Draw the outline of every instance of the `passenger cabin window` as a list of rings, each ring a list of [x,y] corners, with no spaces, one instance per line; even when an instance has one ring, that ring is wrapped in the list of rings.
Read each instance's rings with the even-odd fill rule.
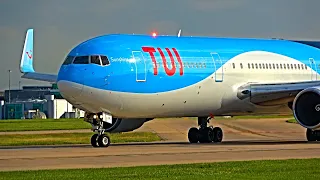
[[[67,65],[72,64],[73,58],[74,60],[74,56],[67,56],[64,62],[63,61],[63,65]]]
[[[110,63],[107,57],[105,56],[101,56],[101,59],[102,65],[109,65]]]
[[[74,61],[73,64],[89,64],[89,56],[77,56]]]
[[[91,63],[94,64],[101,65],[100,58],[100,56],[91,56]]]

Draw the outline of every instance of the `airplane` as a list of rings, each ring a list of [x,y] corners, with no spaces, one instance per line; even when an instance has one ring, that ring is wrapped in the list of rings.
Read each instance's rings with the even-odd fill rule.
[[[96,132],[91,138],[91,146],[96,147],[109,147],[110,139],[106,132],[112,133],[133,131],[154,118],[183,117],[197,117],[199,127],[191,127],[188,132],[188,139],[190,143],[220,143],[223,139],[223,132],[220,127],[208,126],[209,121],[216,116],[261,115],[267,114],[288,115],[293,114],[298,123],[306,129],[306,140],[311,141],[320,141],[320,42],[277,39],[241,38],[192,36],[180,36],[181,30],[178,35],[116,34],[103,35],[89,39],[75,46],[66,56],[57,74],[50,74],[35,72],[33,65],[33,29],[27,29],[20,65],[20,70],[23,78],[38,80],[57,84],[61,95],[74,106],[86,111],[84,120],[92,125],[92,131]]]

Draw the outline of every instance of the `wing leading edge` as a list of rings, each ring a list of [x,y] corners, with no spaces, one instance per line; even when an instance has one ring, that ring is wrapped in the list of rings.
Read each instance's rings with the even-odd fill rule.
[[[277,105],[289,103],[292,103],[297,94],[304,89],[313,87],[320,86],[320,81],[305,81],[303,82],[285,83],[263,84],[246,84],[238,88],[238,90],[237,95],[239,99],[243,99],[250,98],[250,102],[254,103],[254,104],[267,106],[270,105]]]
[[[25,39],[24,44],[22,55],[20,63],[20,72],[23,73],[22,78],[30,79],[55,83],[57,79],[57,75],[40,73],[35,72],[33,66],[33,53],[34,55],[33,48],[33,29],[28,29],[26,35]]]

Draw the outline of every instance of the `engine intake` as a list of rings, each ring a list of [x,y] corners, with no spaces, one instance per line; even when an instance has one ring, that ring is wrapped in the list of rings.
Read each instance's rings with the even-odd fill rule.
[[[308,88],[300,92],[296,97],[293,103],[293,112],[295,117],[299,124],[306,128],[311,129],[319,129],[320,127],[320,87],[311,87],[313,88]]]

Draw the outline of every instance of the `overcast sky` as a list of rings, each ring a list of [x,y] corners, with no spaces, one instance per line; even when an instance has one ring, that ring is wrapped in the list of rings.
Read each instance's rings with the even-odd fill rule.
[[[28,28],[34,28],[34,67],[38,72],[57,73],[64,58],[69,51],[80,42],[98,35],[113,33],[133,33],[146,34],[156,30],[161,34],[176,34],[179,28],[183,28],[182,35],[207,36],[247,37],[268,38],[274,37],[296,39],[320,39],[320,0],[314,0],[90,0],[54,0],[50,1],[36,0],[23,1],[19,0],[1,0],[0,9],[0,91],[8,87],[8,70],[11,69],[11,86],[17,89],[20,80],[22,85],[39,85],[39,81],[20,79],[19,65],[25,33]]]

